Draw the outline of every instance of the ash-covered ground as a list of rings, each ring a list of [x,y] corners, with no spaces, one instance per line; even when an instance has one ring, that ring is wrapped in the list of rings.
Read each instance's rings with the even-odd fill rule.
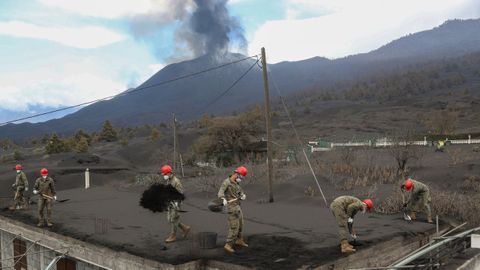
[[[340,252],[335,219],[317,191],[313,196],[305,195],[306,187],[316,187],[313,177],[307,173],[302,173],[275,181],[274,188],[275,203],[266,203],[267,193],[265,182],[260,180],[264,176],[264,172],[254,170],[244,182],[247,199],[242,205],[246,221],[244,230],[246,239],[251,247],[241,249],[234,255],[226,254],[222,248],[227,234],[227,214],[209,212],[206,204],[217,195],[215,188],[205,188],[205,179],[189,173],[183,180],[186,191],[186,199],[181,209],[188,211],[181,214],[181,221],[193,227],[191,234],[186,240],[180,239],[174,244],[165,244],[164,240],[170,232],[165,213],[154,213],[141,207],[139,203],[141,194],[149,186],[138,182],[139,171],[154,171],[156,167],[136,168],[128,164],[105,158],[98,162],[86,165],[73,162],[70,157],[61,155],[41,160],[29,160],[24,163],[30,183],[30,191],[26,193],[35,201],[31,191],[36,172],[35,167],[48,167],[56,181],[59,200],[70,199],[65,202],[54,204],[53,217],[54,227],[49,230],[86,241],[99,244],[166,263],[178,264],[197,259],[213,259],[261,269],[295,269],[305,266],[318,266],[344,256]],[[420,163],[412,164],[416,177],[437,189],[454,192],[462,192],[461,185],[465,176],[480,173],[480,158],[469,152],[469,158],[453,165],[448,153],[434,153],[430,147]],[[356,214],[355,226],[361,245],[357,249],[363,249],[396,236],[409,237],[436,229],[435,225],[427,224],[424,215],[420,214],[418,222],[410,223],[403,221],[401,214],[385,215],[376,213]],[[328,202],[341,195],[348,194],[363,198],[373,192],[376,204],[381,202],[397,189],[398,183],[380,184],[346,190],[339,185],[333,185],[330,179],[321,173],[317,172]],[[2,210],[1,215],[15,218],[33,226],[37,223],[36,205],[32,204],[28,210],[16,211]],[[13,197],[10,187],[16,175],[9,164],[3,164],[0,177],[1,197]],[[217,249],[201,249],[196,238],[198,232],[218,232]],[[91,170],[91,189],[84,190],[84,169],[87,165]],[[375,150],[380,164],[390,162],[384,150]],[[219,183],[228,176],[228,171],[224,169],[225,173],[216,175]],[[3,208],[11,204],[11,199],[3,198]],[[327,161],[331,153],[321,156]]]

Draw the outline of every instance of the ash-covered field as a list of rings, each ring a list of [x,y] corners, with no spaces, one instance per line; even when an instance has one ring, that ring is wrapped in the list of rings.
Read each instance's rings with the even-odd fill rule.
[[[295,269],[306,266],[318,266],[344,256],[340,252],[335,220],[318,192],[309,193],[310,188],[317,188],[313,178],[302,165],[290,165],[278,166],[274,187],[275,203],[266,203],[267,193],[264,168],[252,166],[250,176],[243,182],[247,197],[242,206],[246,222],[244,232],[250,247],[241,249],[234,255],[226,254],[222,248],[227,234],[227,214],[210,212],[207,208],[207,203],[216,196],[218,184],[228,176],[229,169],[219,169],[208,175],[197,173],[194,168],[187,168],[187,175],[183,180],[186,191],[186,199],[182,206],[181,221],[193,227],[187,240],[180,239],[174,244],[165,244],[164,239],[170,234],[165,212],[155,213],[140,206],[140,197],[149,184],[160,179],[153,174],[156,168],[134,168],[125,163],[117,163],[103,156],[97,164],[90,164],[92,188],[84,190],[84,164],[65,164],[71,157],[60,155],[37,160],[31,159],[24,162],[31,187],[28,194],[35,201],[31,191],[35,173],[34,167],[48,167],[56,181],[59,200],[69,199],[68,201],[54,204],[53,217],[54,227],[49,230],[89,242],[96,243],[162,262],[178,264],[197,259],[212,259],[262,269]],[[466,176],[480,174],[480,157],[465,147],[458,147],[459,151],[464,151],[465,159],[453,165],[449,153],[436,153],[428,147],[422,160],[411,164],[411,169],[415,177],[429,184],[436,190],[466,195],[475,193],[464,188]],[[418,222],[410,223],[403,221],[401,213],[387,215],[374,212],[356,216],[355,225],[361,246],[356,247],[360,250],[398,236],[410,237],[436,229],[435,225],[427,224],[425,215],[420,214]],[[399,179],[394,183],[380,183],[349,187],[341,176],[325,173],[326,167],[322,165],[335,159],[335,153],[323,153],[315,160],[314,165],[328,202],[341,195],[347,194],[364,198],[372,195],[376,204],[380,204],[398,190]],[[10,188],[16,174],[9,164],[2,164],[0,182],[3,207],[8,207],[14,194]],[[3,208],[1,215],[15,218],[33,226],[37,223],[36,204],[31,204],[28,210],[12,211]],[[217,249],[201,249],[196,238],[198,232],[218,232]],[[378,166],[390,164],[387,153],[381,148],[373,152],[378,160]],[[362,153],[357,153],[359,157],[356,162],[359,167],[363,164]],[[441,216],[441,220],[453,220],[457,217]],[[144,172],[151,172],[148,178]]]

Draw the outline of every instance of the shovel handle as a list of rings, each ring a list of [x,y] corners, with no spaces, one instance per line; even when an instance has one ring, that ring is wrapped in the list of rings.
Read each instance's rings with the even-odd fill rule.
[[[54,197],[49,196],[44,194],[41,194],[42,197],[49,199],[54,200]]]
[[[239,199],[237,198],[233,199],[230,200],[226,202],[228,203],[231,203],[236,201]]]

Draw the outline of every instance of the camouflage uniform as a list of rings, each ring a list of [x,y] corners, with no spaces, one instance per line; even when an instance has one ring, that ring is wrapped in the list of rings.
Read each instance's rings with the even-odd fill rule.
[[[431,202],[431,198],[430,191],[427,185],[415,180],[412,180],[413,184],[413,187],[410,199],[407,205],[407,210],[411,213],[417,211],[421,208],[426,210],[426,213],[429,218],[431,218],[431,210],[430,206]]]
[[[34,190],[37,190],[39,193],[38,204],[39,224],[44,223],[45,219],[44,212],[45,207],[47,210],[47,219],[46,217],[47,224],[51,223],[52,209],[52,200],[41,196],[44,195],[51,197],[57,196],[56,195],[53,178],[49,177],[45,177],[47,178],[39,177],[35,183]]]
[[[16,180],[14,185],[15,189],[15,194],[14,198],[15,202],[15,207],[17,208],[21,208],[26,207],[27,203],[24,197],[24,193],[25,189],[28,189],[28,181],[26,176],[24,172],[20,171],[21,172],[17,173]]]
[[[243,225],[244,224],[243,215],[240,204],[240,199],[244,192],[243,190],[237,182],[232,182],[228,177],[222,184],[218,193],[218,198],[224,198],[228,201],[235,199],[238,199],[227,204],[228,216],[228,221],[229,229],[227,238],[226,243],[232,244],[236,241],[242,239]]]
[[[338,227],[338,233],[341,241],[347,240],[350,233],[348,229],[348,225],[347,222],[348,218],[353,218],[358,211],[362,211],[364,206],[363,207],[363,202],[359,199],[352,196],[340,196],[333,201],[330,206],[332,212],[336,219]]]
[[[180,216],[178,212],[179,208],[179,203],[177,207],[173,201],[168,208],[167,219],[170,224],[171,228],[171,234],[176,234],[177,230],[181,223],[179,222]],[[177,177],[173,176],[167,180],[167,185],[170,185],[174,187],[178,192],[182,194],[184,193],[184,189],[180,181]]]

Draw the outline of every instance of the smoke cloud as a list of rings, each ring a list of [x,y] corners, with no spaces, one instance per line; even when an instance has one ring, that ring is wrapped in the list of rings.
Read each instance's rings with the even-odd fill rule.
[[[161,29],[166,26],[172,24],[178,24],[174,34],[175,46],[174,53],[167,59],[160,59],[162,60],[173,61],[210,54],[222,54],[234,50],[245,53],[247,50],[247,44],[243,29],[239,21],[236,17],[231,16],[227,8],[228,0],[190,0],[184,1],[168,0],[162,2],[161,7],[152,9],[149,13],[134,16],[130,18],[130,28],[135,38],[142,40],[151,46],[155,54],[159,58],[164,58],[168,46],[165,41],[166,37],[161,34]]]

